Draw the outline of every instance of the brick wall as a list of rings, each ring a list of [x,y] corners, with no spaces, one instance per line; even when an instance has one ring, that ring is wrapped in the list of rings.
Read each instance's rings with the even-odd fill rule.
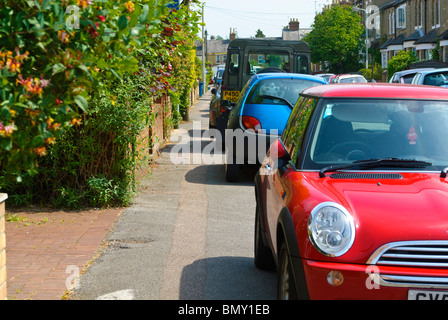
[[[5,202],[7,198],[7,194],[0,194],[0,300],[6,300],[7,296],[6,287],[7,289],[6,276],[6,248],[5,225]]]
[[[171,102],[169,96],[165,95],[153,101],[152,112],[155,115],[154,122],[149,129],[150,145],[150,154],[158,154],[163,146],[166,139],[169,135],[169,132],[166,132],[166,119],[170,116],[171,112]]]

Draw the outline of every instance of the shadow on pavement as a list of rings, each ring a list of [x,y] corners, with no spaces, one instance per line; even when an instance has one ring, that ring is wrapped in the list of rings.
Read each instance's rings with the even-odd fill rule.
[[[203,259],[198,260],[184,268],[181,277],[179,299],[184,300],[270,300],[276,299],[276,273],[263,271],[256,268],[252,258],[244,257],[223,256]]]
[[[212,164],[210,165],[201,165],[190,170],[186,174],[185,178],[187,182],[194,183],[202,183],[204,182],[201,176],[205,167],[207,171],[206,173],[207,175],[206,184],[211,185],[227,185],[254,186],[254,179],[259,167],[256,165],[250,165],[246,166],[241,170],[239,180],[240,181],[236,182],[230,183],[225,180],[225,168],[224,164]]]

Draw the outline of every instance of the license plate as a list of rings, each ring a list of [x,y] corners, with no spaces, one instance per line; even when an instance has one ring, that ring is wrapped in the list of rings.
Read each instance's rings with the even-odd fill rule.
[[[408,293],[408,300],[448,300],[448,291],[439,291],[419,290],[409,290]]]
[[[223,100],[228,100],[232,102],[236,102],[238,100],[240,92],[238,91],[228,91],[228,90],[223,92]]]

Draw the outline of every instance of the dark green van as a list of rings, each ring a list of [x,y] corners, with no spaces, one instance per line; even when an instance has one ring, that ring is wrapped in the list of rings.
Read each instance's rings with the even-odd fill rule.
[[[310,49],[307,43],[302,41],[258,39],[235,39],[230,42],[227,52],[227,59],[222,81],[222,100],[228,100],[233,103],[237,101],[240,92],[245,83],[256,73],[265,72],[281,72],[310,74]]]

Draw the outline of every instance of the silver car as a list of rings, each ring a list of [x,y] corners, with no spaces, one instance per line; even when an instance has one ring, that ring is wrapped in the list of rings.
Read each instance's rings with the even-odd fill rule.
[[[410,84],[417,73],[421,72],[434,70],[434,68],[422,68],[420,69],[413,69],[405,70],[397,72],[394,73],[389,82],[390,83],[405,83]]]
[[[448,87],[448,68],[440,68],[442,69],[437,69],[426,71],[422,71],[417,73],[414,77],[411,83],[413,84],[424,85],[429,85],[443,87]]]

